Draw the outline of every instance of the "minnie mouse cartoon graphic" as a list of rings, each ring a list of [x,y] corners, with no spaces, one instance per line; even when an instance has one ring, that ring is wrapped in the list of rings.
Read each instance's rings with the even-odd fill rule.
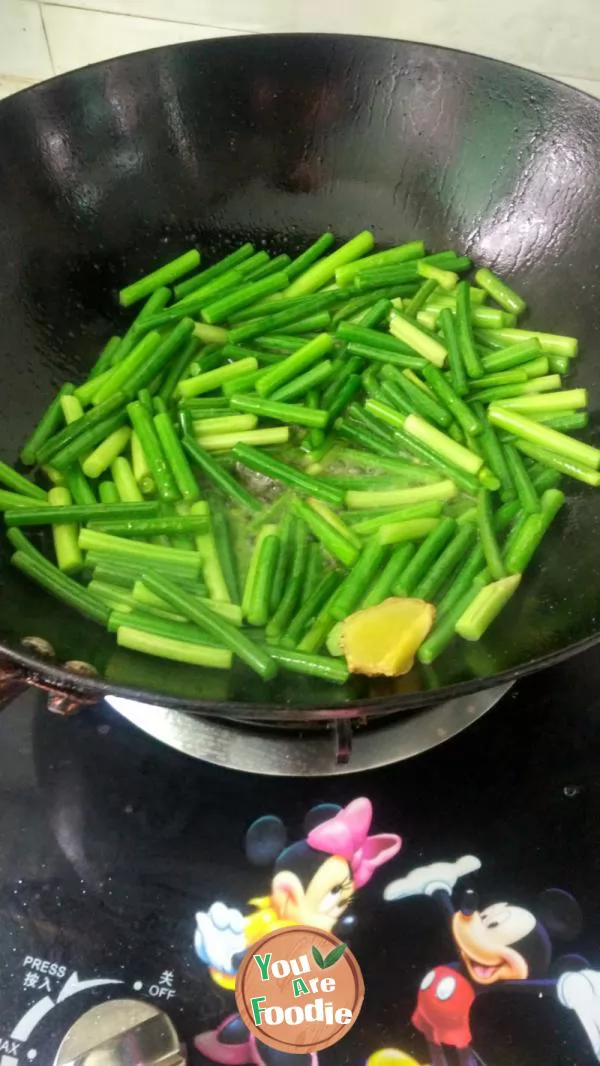
[[[373,814],[371,802],[362,796],[343,808],[330,804],[322,804],[311,808],[304,821],[304,838],[288,846],[286,829],[279,818],[269,815],[260,818],[250,825],[245,838],[246,857],[253,865],[272,866],[269,895],[249,901],[255,909],[246,915],[217,901],[206,911],[196,914],[195,950],[198,956],[209,968],[212,979],[222,988],[233,990],[237,971],[246,951],[271,930],[293,925],[306,925],[331,932],[350,905],[357,891],[367,884],[379,867],[391,860],[400,850],[401,838],[395,834],[369,835]],[[226,1016],[217,1029],[199,1034],[195,1039],[195,1047],[209,1060],[222,1066],[284,1066],[283,1059],[296,1066],[316,1066],[317,1055],[287,1054],[264,1045],[250,1034],[238,1014]]]

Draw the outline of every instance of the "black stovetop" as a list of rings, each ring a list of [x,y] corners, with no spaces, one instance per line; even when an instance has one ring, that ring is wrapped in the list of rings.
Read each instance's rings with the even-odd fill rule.
[[[105,999],[134,996],[152,999],[171,1017],[194,1065],[209,1062],[194,1046],[195,1035],[216,1028],[233,1009],[231,994],[214,983],[194,947],[195,915],[217,900],[248,913],[250,898],[269,895],[272,867],[251,865],[244,848],[246,829],[260,815],[276,815],[285,823],[290,841],[303,839],[305,814],[318,803],[346,805],[358,796],[371,799],[374,831],[400,833],[402,850],[361,888],[334,931],[349,942],[365,974],[366,1000],[358,1023],[341,1043],[321,1053],[321,1063],[363,1065],[371,1054],[384,1047],[399,1049],[420,1063],[468,1061],[450,1048],[437,1057],[411,1022],[420,982],[428,971],[458,961],[449,925],[435,898],[420,894],[392,902],[383,901],[384,886],[418,867],[476,855],[482,867],[456,884],[455,902],[466,884],[479,894],[481,907],[502,901],[528,909],[551,933],[553,958],[543,983],[497,981],[475,999],[471,1012],[473,1062],[488,1066],[582,1066],[597,1061],[590,1045],[595,1016],[600,1020],[592,971],[600,969],[600,652],[593,651],[517,684],[504,700],[465,733],[427,754],[382,770],[326,779],[288,780],[251,776],[211,767],[159,746],[105,706],[86,710],[73,720],[51,716],[34,691],[14,703],[0,716],[0,1057],[0,1066],[51,1065],[65,1030],[90,1006]],[[587,982],[587,1034],[578,1013],[560,1003],[557,980],[562,973],[581,971],[575,990]],[[551,898],[562,900],[559,922],[547,918]],[[578,932],[577,903],[583,924]]]

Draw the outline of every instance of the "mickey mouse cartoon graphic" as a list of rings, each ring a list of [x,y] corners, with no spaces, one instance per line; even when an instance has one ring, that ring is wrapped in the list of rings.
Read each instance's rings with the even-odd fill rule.
[[[482,864],[475,856],[465,856],[453,863],[439,863],[415,869],[406,876],[388,884],[383,893],[388,902],[422,894],[433,899],[449,922],[459,961],[436,967],[421,980],[412,1023],[424,1036],[428,1044],[431,1066],[478,1066],[478,1060],[471,1048],[470,1012],[478,995],[504,989],[521,993],[552,994],[563,1007],[575,1011],[586,1032],[596,1056],[600,1062],[600,973],[587,968],[585,960],[573,955],[553,958],[553,942],[575,939],[581,930],[582,918],[579,905],[567,892],[549,888],[539,896],[535,908],[531,909],[505,902],[496,902],[479,910],[476,892],[465,890],[456,909],[453,902],[453,892],[458,880],[479,870]]]
[[[286,829],[279,818],[269,815],[260,818],[250,825],[245,838],[246,857],[255,865],[273,867],[268,896],[250,900],[255,909],[247,916],[221,902],[213,903],[209,910],[196,915],[195,951],[208,968],[212,978],[220,987],[233,990],[237,971],[248,948],[273,929],[300,924],[331,931],[346,912],[356,892],[368,882],[379,867],[394,857],[401,848],[401,838],[395,834],[369,835],[372,818],[372,804],[362,796],[343,809],[336,805],[322,804],[311,808],[304,821],[304,838],[288,846]],[[214,1030],[199,1034],[194,1045],[206,1058],[223,1066],[282,1066],[283,1058],[296,1066],[316,1066],[316,1055],[284,1054],[256,1041],[237,1014],[231,1014]]]

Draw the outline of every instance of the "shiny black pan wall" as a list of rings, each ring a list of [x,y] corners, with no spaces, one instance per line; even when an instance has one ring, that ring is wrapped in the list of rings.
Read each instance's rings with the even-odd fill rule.
[[[67,75],[6,100],[0,106],[0,456],[14,462],[20,444],[61,381],[83,376],[103,341],[121,325],[114,294],[120,285],[194,243],[215,257],[246,238],[292,253],[328,227],[342,239],[369,226],[382,246],[421,236],[435,249],[453,246],[509,276],[533,308],[532,324],[580,337],[583,346],[574,381],[589,388],[594,417],[600,401],[598,343],[600,336],[600,103],[548,79],[494,61],[442,49],[379,39],[302,35],[234,38],[165,48],[105,63]],[[357,700],[378,698],[373,710],[435,701],[449,685],[464,691],[489,684],[498,674],[515,675],[598,639],[600,589],[597,558],[600,493],[572,484],[568,511],[557,523],[517,597],[479,645],[456,644],[428,671],[392,684],[357,680],[343,690],[292,677],[265,687],[242,670],[223,676],[153,661],[115,649],[112,638],[56,604],[9,569],[5,544],[0,549],[0,651],[14,657],[24,636],[38,634],[51,640],[60,662],[73,658],[93,663],[111,691],[130,685],[154,702],[162,695],[172,703],[251,704],[259,717],[270,707],[357,707]]]

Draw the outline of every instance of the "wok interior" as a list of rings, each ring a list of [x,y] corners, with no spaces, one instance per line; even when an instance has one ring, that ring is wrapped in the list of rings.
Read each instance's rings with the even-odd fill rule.
[[[63,380],[81,380],[108,336],[126,326],[114,299],[117,288],[192,245],[200,247],[207,263],[248,239],[272,251],[295,253],[328,227],[341,239],[371,227],[381,247],[420,236],[434,250],[453,247],[511,277],[532,308],[531,325],[580,337],[582,348],[572,383],[589,388],[592,425],[587,438],[599,444],[596,420],[600,390],[597,351],[600,321],[600,104],[557,83],[490,60],[439,49],[382,40],[302,36],[229,39],[162,49],[99,65],[58,79],[5,101],[0,107],[0,457],[14,463],[20,445]],[[455,641],[433,667],[391,682],[355,678],[344,688],[284,674],[267,686],[239,665],[229,674],[171,664],[117,649],[114,638],[51,599],[10,568],[6,542],[0,548],[0,641],[14,649],[24,636],[41,635],[53,644],[59,660],[90,661],[108,682],[184,700],[335,707],[367,698],[423,693],[433,703],[439,688],[515,670],[596,635],[598,591],[597,545],[600,494],[570,481],[568,508],[555,524],[513,601],[479,644]]]

